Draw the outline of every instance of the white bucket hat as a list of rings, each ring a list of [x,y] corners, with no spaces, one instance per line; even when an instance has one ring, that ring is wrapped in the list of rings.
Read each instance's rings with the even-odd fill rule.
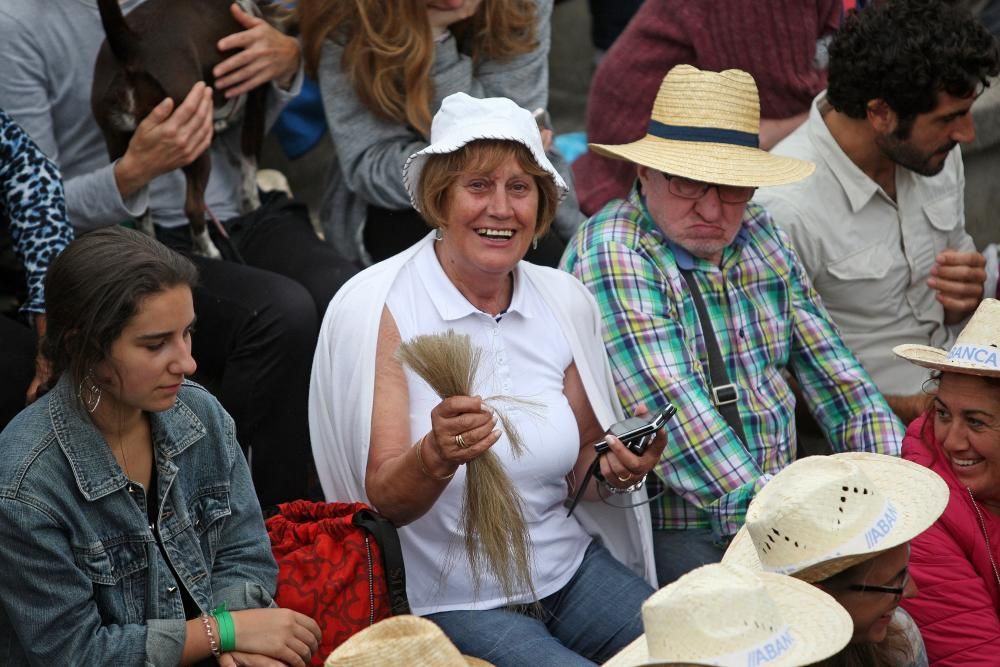
[[[550,174],[556,186],[560,202],[568,195],[568,187],[546,156],[537,123],[532,114],[507,98],[475,98],[460,91],[445,98],[439,110],[432,119],[430,145],[408,157],[403,167],[403,181],[413,206],[419,211],[416,194],[420,181],[420,176],[428,156],[455,152],[472,141],[487,139],[515,141],[522,144],[528,148],[539,167]]]
[[[437,667],[490,667],[491,663],[461,654],[439,627],[429,620],[410,615],[390,617],[360,631],[331,652],[324,663],[324,667],[383,667],[387,665],[433,665]]]
[[[896,457],[872,453],[852,452],[825,456],[811,456],[793,462],[767,483],[750,504],[745,525],[738,533],[724,555],[723,561],[767,572],[789,575],[811,582],[821,581],[882,552],[912,540],[936,521],[946,506],[949,496],[947,485],[937,474],[925,467]]]
[[[670,174],[710,183],[738,186],[773,186],[791,183],[809,176],[816,168],[811,162],[775,155],[759,148],[760,115],[758,89],[751,75],[735,68],[720,72],[702,71],[690,65],[676,65],[665,75],[655,100],[646,136],[637,141],[622,145],[588,144],[596,153],[615,159],[625,160]]]
[[[947,372],[953,372],[991,377],[1000,377],[1000,301],[988,298],[982,301],[952,347],[947,351],[923,345],[905,344],[894,347],[893,352],[898,356],[920,366]]]
[[[604,667],[636,667],[642,665],[707,665],[719,667],[794,667],[814,663],[833,655],[848,643],[853,633],[853,623],[848,613],[830,596],[814,586],[790,577],[750,571],[737,565],[711,564],[697,568],[652,595],[641,607],[645,633],[606,663]]]

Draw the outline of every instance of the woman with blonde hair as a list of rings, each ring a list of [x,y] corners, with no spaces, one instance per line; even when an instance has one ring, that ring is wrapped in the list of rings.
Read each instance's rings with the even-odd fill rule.
[[[402,253],[362,271],[337,294],[324,320],[314,361],[309,404],[311,442],[326,500],[369,503],[398,527],[412,612],[436,623],[463,653],[498,665],[588,665],[603,662],[641,634],[640,606],[653,591],[652,532],[642,486],[667,444],[662,432],[640,456],[609,435],[610,451],[598,460],[604,482],[584,485],[605,429],[623,417],[600,336],[600,317],[587,289],[568,273],[522,261],[535,236],[546,231],[566,186],[543,153],[539,131],[530,113],[504,98],[478,99],[459,93],[445,99],[433,122],[431,145],[411,156],[403,176],[416,207],[435,230]],[[468,390],[441,398],[424,376],[401,364],[398,353],[418,340],[450,334],[465,336],[482,353]],[[493,513],[469,524],[476,512],[462,502],[484,487],[478,471],[493,458],[499,463],[515,493],[489,493],[491,507],[513,494],[523,513],[498,522]],[[530,399],[538,411],[518,402],[506,408],[506,421],[498,421],[487,396]],[[565,503],[581,487],[587,499],[570,514]],[[516,576],[505,576],[508,555],[518,561]],[[617,508],[601,502],[618,493]],[[516,554],[508,545],[527,545]]]
[[[428,146],[431,117],[447,95],[462,91],[474,97],[507,97],[527,110],[547,107],[551,0],[300,0],[299,11],[307,69],[318,79],[337,158],[331,167],[321,215],[327,239],[346,256],[371,264],[409,247],[426,233],[424,222],[412,207],[399,171],[408,156]],[[554,266],[567,239],[582,219],[571,192],[555,222],[555,234],[540,240],[541,245],[527,258]],[[548,155],[566,181],[570,169],[547,145]]]

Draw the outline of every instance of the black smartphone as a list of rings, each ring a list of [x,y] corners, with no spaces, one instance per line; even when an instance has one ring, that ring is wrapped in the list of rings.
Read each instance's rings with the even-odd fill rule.
[[[667,404],[664,408],[650,415],[642,417],[632,417],[613,424],[607,433],[617,436],[634,454],[641,456],[652,441],[657,433],[676,412],[676,408],[671,404]],[[596,475],[598,479],[602,479],[599,468],[601,455],[611,448],[604,439],[593,445],[597,455],[587,472],[575,495],[570,503],[567,516],[571,515],[591,478]]]
[[[607,432],[617,437],[637,456],[641,456],[654,438],[657,431],[659,431],[676,412],[676,408],[672,404],[668,404],[662,410],[643,417],[631,417],[613,424]],[[594,448],[597,453],[601,454],[609,450],[609,446],[604,439],[594,444]]]

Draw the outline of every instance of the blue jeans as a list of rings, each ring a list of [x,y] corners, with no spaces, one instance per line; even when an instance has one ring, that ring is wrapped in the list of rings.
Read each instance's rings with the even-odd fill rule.
[[[720,562],[725,550],[716,541],[711,530],[707,528],[677,530],[653,530],[653,541],[658,583],[660,587],[670,584],[688,572],[704,564]]]
[[[450,611],[431,614],[426,617],[438,625],[463,654],[482,659],[499,667],[545,666],[570,667],[603,663],[643,633],[640,605],[655,591],[648,583],[612,557],[602,545],[592,541],[580,566],[568,584],[559,591],[542,599],[540,618],[533,607],[525,605],[487,610]]]

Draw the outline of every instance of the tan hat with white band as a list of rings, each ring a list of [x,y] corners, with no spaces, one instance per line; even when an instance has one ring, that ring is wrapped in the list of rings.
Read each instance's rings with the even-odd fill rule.
[[[637,667],[641,665],[708,665],[718,667],[793,667],[815,663],[837,652],[847,644],[853,634],[853,623],[848,613],[830,596],[814,586],[790,577],[751,571],[738,565],[710,564],[696,569],[655,593],[643,604],[642,614],[645,633],[606,663],[604,667]]]
[[[755,570],[790,575],[810,582],[821,581],[877,554],[911,540],[932,525],[944,510],[949,496],[947,485],[936,473],[925,467],[896,457],[872,453],[853,452],[824,456],[811,456],[795,461],[769,481],[750,504],[745,525],[737,534],[723,558],[723,562],[739,564]]]

